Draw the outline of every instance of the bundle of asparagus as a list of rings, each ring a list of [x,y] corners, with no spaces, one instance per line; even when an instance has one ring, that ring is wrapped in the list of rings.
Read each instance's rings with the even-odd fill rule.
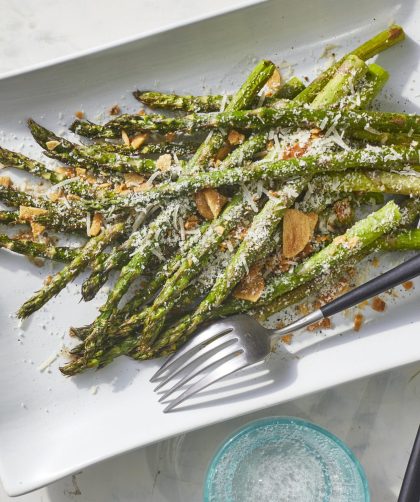
[[[82,145],[70,142],[30,119],[28,125],[34,138],[48,156],[64,164],[55,171],[19,153],[0,148],[1,164],[25,171],[51,184],[47,192],[37,193],[31,186],[21,191],[8,177],[0,176],[0,200],[11,209],[0,212],[0,223],[11,226],[28,224],[31,230],[14,237],[0,234],[0,246],[12,252],[64,262],[64,267],[18,309],[18,316],[23,319],[39,309],[87,267],[92,271],[81,287],[84,301],[93,299],[115,269],[120,274],[93,324],[69,330],[80,342],[70,350],[71,360],[60,369],[64,375],[74,375],[88,368],[100,368],[122,354],[141,360],[171,353],[192,336],[201,323],[222,316],[247,311],[262,319],[311,295],[317,295],[326,284],[335,284],[356,262],[371,253],[420,249],[420,231],[412,228],[420,213],[419,148],[420,116],[368,110],[371,103],[389,78],[386,70],[367,60],[404,39],[403,28],[394,25],[353,50],[318,76],[308,87],[296,76],[285,83],[273,62],[261,60],[234,95],[183,96],[150,91],[134,91],[134,97],[148,107],[178,112],[169,116],[154,114],[120,115],[101,125],[78,118],[69,129],[87,138]],[[58,246],[50,231],[87,235],[87,241],[80,247]],[[355,206],[362,206],[368,215],[357,221]],[[384,205],[383,194],[398,195]],[[138,284],[134,294],[125,299],[131,285]]]

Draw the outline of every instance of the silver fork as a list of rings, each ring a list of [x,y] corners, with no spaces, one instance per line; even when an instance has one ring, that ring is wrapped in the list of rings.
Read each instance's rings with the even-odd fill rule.
[[[417,255],[398,266],[330,302],[319,309],[281,329],[275,330],[266,329],[249,315],[240,314],[217,321],[202,330],[166,361],[152,377],[151,383],[163,378],[155,390],[156,392],[179,375],[179,380],[160,397],[159,401],[164,401],[177,390],[181,391],[188,382],[194,378],[203,375],[200,379],[185,389],[179,396],[169,403],[163,411],[168,413],[182,402],[219,380],[239,370],[262,361],[271,351],[280,337],[340,312],[406,281],[420,274],[420,254]]]

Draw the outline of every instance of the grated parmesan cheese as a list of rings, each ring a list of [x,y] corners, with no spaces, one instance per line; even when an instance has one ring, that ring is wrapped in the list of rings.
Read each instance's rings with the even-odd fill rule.
[[[89,211],[86,215],[86,232],[88,236],[89,236],[91,225],[91,215]]]
[[[165,259],[164,255],[161,252],[159,248],[152,249],[152,254],[154,254],[160,261],[164,261]]]
[[[185,239],[185,232],[184,221],[182,217],[179,217],[178,222],[179,222],[179,226],[180,236],[181,241],[184,241]]]
[[[282,154],[281,149],[281,148],[278,135],[274,135],[273,140],[274,138],[274,142],[275,150],[277,154],[278,159],[281,159]]]
[[[246,257],[245,256],[241,256],[240,260],[241,264],[245,269],[246,270],[246,274],[249,274],[249,268],[246,261]]]
[[[223,112],[225,109],[227,102],[228,97],[227,94],[223,94],[220,107],[220,112]]]
[[[381,132],[376,129],[372,127],[368,124],[366,124],[364,128],[366,131],[376,135],[381,135]]]
[[[258,198],[259,199],[260,199],[263,192],[263,185],[262,180],[259,180],[257,183],[257,187],[256,194]]]
[[[145,220],[147,213],[147,209],[140,209],[139,213],[136,217],[133,223],[132,230],[132,232],[134,232],[138,230],[138,228],[142,225]]]
[[[252,195],[248,189],[245,185],[242,185],[242,189],[244,194],[244,197],[251,208],[256,214],[258,211],[258,207],[253,198]]]
[[[179,167],[180,166],[180,162],[178,157],[176,153],[174,151],[172,154],[174,161],[175,165]]]
[[[38,371],[43,372],[48,368],[49,368],[54,361],[58,358],[59,353],[55,353],[55,354],[50,355],[47,359],[38,366]]]
[[[257,105],[258,108],[262,106],[265,100],[266,96],[267,95],[263,92],[259,98]]]
[[[173,226],[176,230],[178,227],[178,213],[180,208],[180,204],[176,204],[174,208],[172,216],[173,216]]]
[[[65,204],[67,208],[70,209],[71,209],[71,206],[69,202],[65,196],[62,200],[63,200],[64,206]]]
[[[146,182],[146,185],[150,187],[152,186],[153,182],[161,173],[159,170],[157,170],[150,176]]]
[[[322,130],[324,130],[328,122],[328,118],[326,115],[323,120],[320,122],[319,127]]]
[[[80,179],[77,175],[76,177],[69,178],[64,180],[60,182],[55,184],[47,190],[47,193],[51,193],[56,191],[62,187],[72,183],[76,181],[80,181]]]

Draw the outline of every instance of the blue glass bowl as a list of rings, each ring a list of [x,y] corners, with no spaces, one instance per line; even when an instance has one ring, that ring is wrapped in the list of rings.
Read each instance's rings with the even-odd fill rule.
[[[273,502],[277,501],[292,502],[369,502],[370,498],[367,481],[362,466],[349,448],[334,435],[318,426],[297,418],[285,417],[272,417],[252,422],[237,431],[219,448],[208,469],[204,489],[204,502]]]

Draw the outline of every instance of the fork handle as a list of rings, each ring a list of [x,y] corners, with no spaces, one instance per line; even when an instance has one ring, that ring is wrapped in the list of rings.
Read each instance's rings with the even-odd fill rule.
[[[354,306],[363,301],[371,298],[419,275],[420,275],[420,254],[417,255],[394,268],[339,297],[327,304],[321,307],[321,311],[324,317],[328,317]]]

